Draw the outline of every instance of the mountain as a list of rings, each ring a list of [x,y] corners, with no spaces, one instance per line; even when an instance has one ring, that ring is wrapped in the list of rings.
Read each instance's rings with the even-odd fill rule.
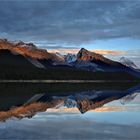
[[[109,65],[113,65],[117,64],[113,61],[109,59],[108,59],[101,55],[93,52],[91,52],[83,48],[78,52],[76,59],[74,59],[76,60],[70,63],[75,67],[78,68],[85,70],[96,71],[104,71],[105,69],[101,67],[103,63],[104,64]]]
[[[97,62],[102,62],[107,64],[118,65],[118,63],[107,58],[106,58],[103,56],[94,52],[91,52],[83,48],[78,52],[77,57],[77,61],[88,61],[96,63]]]
[[[32,43],[25,43],[21,41],[16,43],[17,42],[12,42],[8,41],[5,39],[0,39],[0,50],[9,50],[14,53],[17,54],[24,55],[22,56],[29,57],[35,59],[43,60],[43,59],[55,61],[62,61],[62,59],[55,54],[53,54],[46,51],[48,50],[43,49],[39,49]]]
[[[133,69],[138,69],[138,68],[134,62],[129,59],[125,57],[121,57],[119,61],[119,62],[128,67],[135,68]]]
[[[48,63],[47,67],[44,68],[46,69],[38,68],[41,67],[40,63],[42,64],[43,62],[32,62],[32,64],[30,59],[30,61],[25,57],[19,54],[13,54],[11,51],[7,50],[0,50],[0,80],[44,80],[134,80],[138,79],[136,77],[125,72],[111,72],[113,73],[107,72],[102,72],[96,71],[96,72],[79,69],[77,69],[71,66],[63,65],[52,65],[48,60],[44,60],[45,62],[43,63]],[[36,67],[34,63],[37,63],[35,64],[40,66]]]
[[[77,57],[77,62],[81,62],[81,61],[94,63],[95,64],[101,67],[105,66],[104,67],[104,68],[110,66],[115,67],[122,66],[122,64],[116,61],[114,61],[103,56],[94,52],[91,52],[83,48],[78,52]]]
[[[63,56],[60,54],[55,54],[47,52],[47,50],[39,49],[33,44],[31,43],[18,42],[18,43],[5,40],[0,40],[0,68],[1,66],[0,73],[0,79],[37,79],[70,80],[82,80],[80,79],[87,80],[131,80],[138,79],[140,76],[140,72],[130,68],[116,61],[113,61],[99,54],[92,52],[89,51],[83,48],[78,52],[77,56],[75,55],[69,54],[65,56]]]
[[[103,56],[99,54],[92,52],[89,51],[83,48],[78,52],[77,56],[77,60],[73,63],[73,66],[78,67],[78,68],[92,71],[96,71],[113,72],[126,72],[130,74],[134,75],[138,77],[140,77],[140,72],[119,62],[115,61],[114,61]],[[79,66],[80,64],[80,68]]]
[[[23,56],[31,63],[35,66],[39,68],[43,68],[44,69],[48,66],[52,65],[55,62],[60,62],[64,61],[64,58],[61,57],[55,54],[47,52],[48,51],[44,49],[40,49],[36,47],[33,43],[25,43],[21,41],[17,42],[11,42],[5,39],[0,39],[0,51],[3,50],[8,50],[12,53],[15,54],[19,54]]]

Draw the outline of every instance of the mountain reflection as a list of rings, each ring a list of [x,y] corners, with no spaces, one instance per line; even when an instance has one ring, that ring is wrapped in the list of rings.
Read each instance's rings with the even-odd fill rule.
[[[26,117],[29,118],[33,117],[36,113],[40,112],[44,112],[48,110],[49,109],[56,109],[56,110],[61,108],[70,109],[76,108],[82,113],[86,113],[87,111],[96,110],[98,107],[98,111],[103,111],[104,109],[108,110],[106,108],[102,109],[102,107],[106,104],[111,102],[115,100],[120,100],[121,103],[124,104],[131,101],[132,100],[137,96],[140,91],[140,84],[135,84],[137,85],[129,86],[125,89],[117,89],[110,87],[105,89],[101,88],[102,89],[95,89],[94,84],[92,89],[88,90],[89,87],[83,91],[73,91],[60,93],[55,91],[56,92],[51,93],[47,92],[34,94],[20,94],[20,93],[14,97],[13,93],[12,95],[13,101],[12,103],[9,96],[2,96],[2,93],[1,95],[3,102],[1,102],[0,109],[0,121],[4,121],[8,119],[13,117],[21,119]],[[119,108],[111,108],[114,109],[114,110]],[[52,87],[50,88],[54,88],[56,87]],[[119,86],[119,83],[115,83],[118,84]],[[23,99],[21,100],[18,99]]]

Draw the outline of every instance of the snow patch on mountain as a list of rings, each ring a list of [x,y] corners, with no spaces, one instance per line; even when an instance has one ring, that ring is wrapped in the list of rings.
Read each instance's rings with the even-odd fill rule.
[[[72,54],[68,53],[69,54],[65,55],[65,61],[69,63],[72,62],[76,61],[77,57],[77,55],[76,54]]]
[[[93,62],[88,61],[84,61],[80,60],[82,61],[76,61],[70,64],[73,64],[74,67],[79,68],[84,70],[97,71],[104,71],[100,68],[99,67],[99,66]]]
[[[27,60],[33,64],[35,66],[39,68],[41,68],[45,69],[45,66],[38,61],[37,59],[32,59],[34,58],[27,57]]]

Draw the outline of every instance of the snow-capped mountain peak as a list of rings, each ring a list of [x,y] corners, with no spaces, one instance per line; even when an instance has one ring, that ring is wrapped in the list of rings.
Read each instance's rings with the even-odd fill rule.
[[[138,69],[138,68],[134,62],[129,59],[125,57],[121,57],[119,61],[124,65],[128,67],[135,68],[133,69]]]
[[[65,61],[69,63],[72,62],[76,61],[77,57],[76,54],[67,53],[69,54],[65,55]]]

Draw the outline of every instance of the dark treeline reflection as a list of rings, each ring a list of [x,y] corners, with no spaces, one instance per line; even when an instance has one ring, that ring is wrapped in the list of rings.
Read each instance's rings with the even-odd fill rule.
[[[81,84],[75,83],[62,83],[56,83],[46,84],[40,83],[42,84],[36,83],[16,83],[0,84],[0,92],[1,90],[0,97],[0,121],[4,121],[10,118],[15,117],[20,119],[26,117],[30,118],[30,117],[34,116],[37,112],[40,112],[45,111],[50,108],[59,108],[63,106],[63,107],[70,108],[78,108],[78,110],[82,113],[84,113],[90,110],[94,110],[95,109],[103,106],[103,105],[112,101],[124,98],[126,101],[134,99],[140,90],[140,86],[139,83],[129,83],[131,82],[126,83],[122,82],[123,83],[113,83],[109,82],[111,83],[79,83]]]

